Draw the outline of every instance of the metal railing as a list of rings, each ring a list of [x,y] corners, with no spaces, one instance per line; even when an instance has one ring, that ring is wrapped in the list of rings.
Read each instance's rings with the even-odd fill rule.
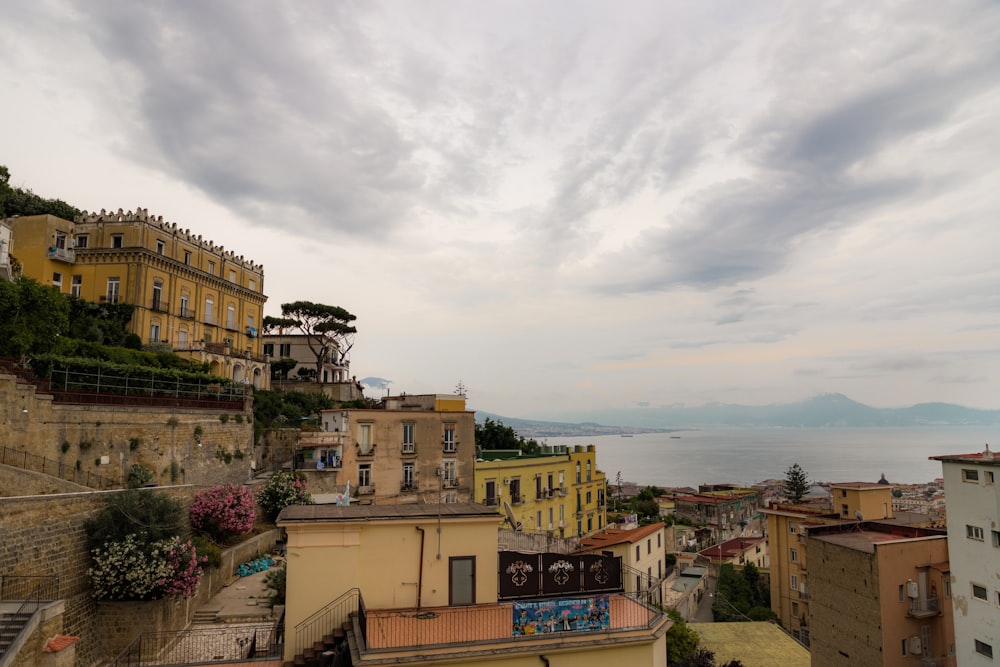
[[[175,631],[143,632],[111,662],[109,667],[142,667],[160,665],[176,665],[228,663],[247,661],[280,659],[283,653],[283,640],[280,619],[277,623],[212,627]]]
[[[22,632],[26,623],[38,610],[44,602],[51,601],[47,598],[42,596],[43,592],[48,592],[49,588],[47,582],[43,582],[36,585],[28,594],[16,612],[8,615],[0,621],[0,635],[15,637]],[[0,659],[4,656],[9,648],[9,647],[0,647]]]
[[[109,479],[95,473],[78,469],[74,466],[42,457],[28,452],[11,448],[4,446],[0,446],[0,464],[6,465],[51,476],[95,489],[104,490],[114,488],[115,484]]]
[[[59,600],[59,575],[41,576],[0,575],[0,600],[28,600],[35,594],[43,600]]]
[[[341,627],[348,622],[352,614],[363,614],[363,603],[359,588],[352,588],[330,603],[296,625],[294,631],[294,655],[301,654],[305,649],[310,648],[316,643],[322,641],[324,636]],[[360,627],[365,627],[363,622]]]

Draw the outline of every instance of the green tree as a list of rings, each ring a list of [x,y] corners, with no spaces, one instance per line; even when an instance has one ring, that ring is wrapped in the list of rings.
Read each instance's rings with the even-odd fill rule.
[[[299,476],[283,472],[276,472],[271,477],[257,496],[258,503],[269,520],[274,521],[284,508],[291,505],[303,505],[312,504],[312,497],[307,493],[305,480]]]
[[[281,304],[282,318],[266,317],[263,322],[263,328],[267,331],[288,327],[298,330],[304,337],[309,348],[316,358],[316,373],[317,379],[322,377],[322,367],[324,363],[332,361],[338,365],[344,365],[346,355],[353,345],[353,336],[358,330],[351,324],[357,317],[341,307],[315,303],[307,301],[298,301]]]
[[[673,624],[666,634],[667,650],[667,665],[682,665],[684,661],[693,657],[697,651],[700,638],[697,632],[691,628],[676,609],[668,608],[666,612]]]
[[[807,474],[798,463],[795,463],[786,470],[786,477],[783,486],[783,491],[785,496],[792,504],[796,504],[802,501],[809,489],[810,485]]]
[[[539,443],[533,439],[528,440],[519,436],[513,428],[498,420],[487,417],[482,424],[475,424],[474,440],[477,450],[518,450],[527,455],[533,455],[539,453],[541,449]]]
[[[270,365],[271,375],[271,379],[280,381],[287,380],[288,372],[299,363],[294,359],[288,358],[281,358],[276,360],[272,360]]]
[[[752,563],[748,563],[741,571],[737,571],[731,563],[725,563],[720,568],[716,597],[712,608],[714,621],[722,622],[764,621],[776,618],[776,614],[770,609],[770,597],[769,592],[762,582],[759,571]]]
[[[656,518],[658,521],[660,509],[659,504],[656,500],[651,487],[646,487],[640,491],[632,500],[632,510],[641,517]]]
[[[19,357],[50,352],[56,345],[59,336],[66,331],[68,323],[68,303],[58,291],[23,276],[11,282],[0,280],[0,355]]]
[[[165,494],[146,490],[129,489],[110,496],[106,505],[92,520],[85,523],[88,549],[92,550],[108,543],[124,541],[127,536],[137,534],[148,544],[179,536],[185,527],[184,515],[180,503]]]

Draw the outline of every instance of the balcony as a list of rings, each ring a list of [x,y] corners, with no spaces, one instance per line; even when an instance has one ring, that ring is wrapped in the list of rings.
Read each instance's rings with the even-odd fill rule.
[[[919,619],[934,617],[940,614],[940,598],[928,598],[923,600],[910,598],[907,613],[907,617]]]
[[[75,263],[75,250],[68,248],[61,248],[52,246],[48,248],[46,255],[48,259],[69,263]]]
[[[169,312],[169,303],[161,299],[152,299],[150,306],[150,310],[157,312]]]
[[[495,496],[487,496],[484,501],[484,505],[489,506],[498,506],[498,498]]]
[[[375,450],[377,445],[373,443],[364,445],[356,442],[355,444],[358,457],[363,458],[370,458],[375,456]]]
[[[189,307],[185,306],[181,306],[178,311],[178,316],[182,318],[189,319],[195,319],[195,314],[193,309]]]
[[[406,493],[412,493],[416,491],[416,484],[412,480],[408,481],[404,480],[401,484],[401,492]]]
[[[442,483],[444,488],[448,489],[453,488],[458,488],[459,484],[459,478],[456,477],[452,478],[445,477]]]
[[[524,500],[522,495],[519,493],[515,493],[511,492],[511,505],[518,505],[523,504]]]
[[[357,495],[362,496],[375,495],[375,484],[369,484],[365,485],[358,486],[357,491]]]
[[[407,455],[415,455],[415,443],[409,443],[403,442],[401,449],[402,454]]]
[[[447,453],[454,453],[456,450],[457,441],[449,441],[445,440],[447,441],[443,441],[443,451]]]

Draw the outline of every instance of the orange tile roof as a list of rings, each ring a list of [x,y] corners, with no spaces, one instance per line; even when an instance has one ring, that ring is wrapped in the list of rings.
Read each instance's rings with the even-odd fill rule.
[[[609,528],[580,540],[581,551],[586,551],[618,544],[636,542],[659,530],[666,525],[662,522],[627,530]]]

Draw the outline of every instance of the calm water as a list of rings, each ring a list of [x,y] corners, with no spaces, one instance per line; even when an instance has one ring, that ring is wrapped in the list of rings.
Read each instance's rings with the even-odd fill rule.
[[[611,436],[546,438],[549,444],[596,444],[597,464],[612,482],[620,470],[623,481],[664,486],[695,486],[699,484],[729,482],[751,484],[770,478],[783,478],[788,467],[798,462],[812,480],[830,482],[877,481],[882,473],[893,483],[928,482],[941,475],[941,462],[927,460],[929,456],[982,451],[986,442],[996,451],[1000,450],[1000,426],[882,428],[721,428],[650,434],[637,434],[631,437]]]

